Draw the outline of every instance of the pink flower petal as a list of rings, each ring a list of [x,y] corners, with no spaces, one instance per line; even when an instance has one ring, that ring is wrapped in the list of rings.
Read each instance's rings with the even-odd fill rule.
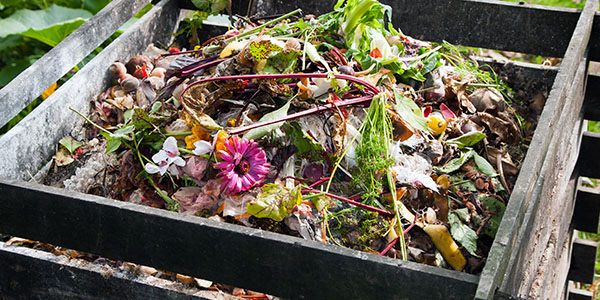
[[[220,156],[221,159],[228,162],[233,162],[233,157],[229,152],[222,150],[218,150],[218,152]]]
[[[229,169],[227,168],[232,167],[231,169],[233,169],[233,166],[230,162],[219,162],[214,164],[214,167],[218,169]]]

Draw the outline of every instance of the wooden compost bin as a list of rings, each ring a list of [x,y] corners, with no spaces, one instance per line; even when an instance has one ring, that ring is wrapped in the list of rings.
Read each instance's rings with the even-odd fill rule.
[[[571,218],[574,208],[577,173],[574,169],[580,143],[586,82],[598,82],[597,77],[587,75],[588,60],[600,60],[600,19],[597,0],[589,0],[583,11],[542,7],[484,0],[478,1],[438,0],[416,1],[381,1],[393,6],[393,24],[415,38],[434,41],[447,40],[451,43],[565,58],[559,68],[517,63],[494,63],[499,69],[548,82],[552,87],[483,272],[478,276],[380,256],[302,239],[41,185],[30,181],[32,175],[45,165],[54,152],[58,140],[83,124],[83,120],[67,108],[85,112],[89,110],[89,101],[110,84],[107,68],[112,62],[139,53],[151,42],[169,43],[171,33],[177,28],[184,2],[163,0],[106,48],[0,140],[0,232],[135,263],[295,299],[507,299],[511,297],[528,297],[538,289],[540,297],[552,299],[565,298],[571,248]],[[69,299],[92,298],[129,299],[134,295],[147,299],[177,299],[198,298],[128,279],[118,274],[106,275],[90,266],[73,265],[40,251],[0,245],[0,299]],[[4,124],[98,45],[149,1],[145,0],[115,0],[98,14],[0,91],[0,123]],[[247,9],[262,14],[284,13],[300,7],[307,13],[324,13],[332,8],[330,1],[259,1],[250,3],[234,0],[233,11],[244,15]],[[586,102],[591,120],[600,115],[592,113],[594,104]]]

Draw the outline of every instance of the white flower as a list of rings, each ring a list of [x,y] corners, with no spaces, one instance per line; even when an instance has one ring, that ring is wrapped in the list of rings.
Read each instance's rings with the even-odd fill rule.
[[[211,153],[214,147],[214,145],[204,140],[199,140],[195,142],[194,143],[195,149],[191,151],[196,155],[201,155]]]
[[[185,166],[185,162],[179,155],[179,151],[177,147],[177,140],[173,137],[168,137],[165,141],[162,148],[159,152],[152,156],[152,160],[156,164],[148,163],[145,166],[145,170],[150,174],[160,173],[161,176],[165,174],[168,170],[172,174],[178,176],[179,172],[175,166]]]

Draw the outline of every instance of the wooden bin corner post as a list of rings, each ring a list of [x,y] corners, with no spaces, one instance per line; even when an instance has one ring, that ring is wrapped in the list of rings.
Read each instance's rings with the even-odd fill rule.
[[[553,270],[555,264],[568,267],[568,251],[570,239],[570,225],[566,220],[570,220],[573,211],[576,176],[573,172],[577,156],[570,155],[578,152],[582,118],[582,108],[588,62],[586,52],[591,33],[594,15],[598,8],[598,0],[592,0],[587,2],[580,16],[552,89],[541,116],[526,158],[521,169],[529,174],[520,174],[511,197],[479,283],[476,299],[493,299],[496,290],[514,296],[557,299],[564,293],[567,271]]]

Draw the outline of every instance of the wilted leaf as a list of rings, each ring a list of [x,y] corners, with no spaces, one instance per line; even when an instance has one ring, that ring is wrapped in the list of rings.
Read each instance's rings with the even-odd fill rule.
[[[62,145],[72,154],[75,150],[83,145],[84,144],[80,142],[73,139],[72,137],[68,136],[63,138],[58,142]]]
[[[466,147],[470,147],[475,145],[485,138],[487,136],[483,133],[478,131],[472,131],[456,138],[451,139],[447,140],[448,145],[449,144],[453,144],[457,145],[459,149],[462,149]]]
[[[396,90],[394,90],[395,97],[396,101],[396,110],[403,120],[407,122],[413,127],[418,129],[422,131],[429,132],[429,127],[427,121],[418,105],[411,99],[403,96]]]
[[[256,198],[247,205],[247,213],[259,218],[269,218],[279,222],[289,215],[295,206],[302,202],[302,197],[300,191],[302,186],[298,186],[292,190],[290,190],[279,184],[266,184],[261,189],[261,191]]]
[[[443,167],[434,167],[434,170],[439,173],[445,173],[443,174],[451,173],[457,170],[465,163],[476,154],[475,151],[471,150],[466,152],[462,152],[460,157],[459,158],[455,158],[446,163],[447,164]]]
[[[65,147],[59,147],[59,149],[53,157],[54,160],[57,166],[64,166],[69,164],[73,162],[74,160],[73,156],[71,155]]]
[[[262,126],[258,128],[253,129],[247,132],[244,136],[244,138],[251,140],[253,139],[256,140],[276,129],[283,125],[284,122],[279,122],[270,125]],[[257,122],[259,123],[282,118],[286,116],[290,106],[291,101],[288,101],[285,105],[278,109],[272,112],[266,114]]]
[[[484,228],[484,233],[493,238],[495,237],[497,231],[503,216],[506,207],[505,207],[504,203],[493,197],[482,197],[478,200],[480,200],[484,209],[491,212],[489,215],[491,215],[490,219]]]
[[[209,115],[203,113],[201,114],[197,114],[196,117],[197,122],[198,120],[199,125],[207,129],[212,130],[219,130],[223,128],[213,120]]]
[[[477,236],[475,231],[463,223],[460,219],[455,213],[451,213],[448,217],[448,222],[450,225],[452,237],[458,242],[472,255],[476,257],[480,257],[474,252],[477,250]]]
[[[474,160],[477,166],[477,169],[481,172],[490,177],[496,177],[497,175],[494,168],[492,166],[486,159],[474,152]]]

